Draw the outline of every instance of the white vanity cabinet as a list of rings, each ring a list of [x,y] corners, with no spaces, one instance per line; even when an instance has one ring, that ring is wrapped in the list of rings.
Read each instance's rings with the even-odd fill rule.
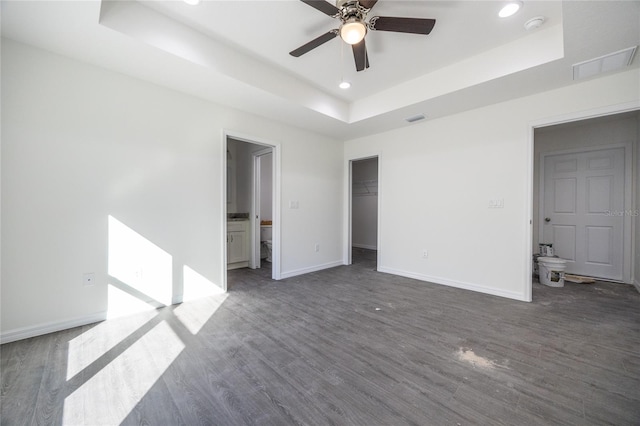
[[[248,242],[249,232],[249,220],[243,220],[241,221],[229,221],[227,224],[227,270],[245,267],[248,267],[249,253],[249,246]]]

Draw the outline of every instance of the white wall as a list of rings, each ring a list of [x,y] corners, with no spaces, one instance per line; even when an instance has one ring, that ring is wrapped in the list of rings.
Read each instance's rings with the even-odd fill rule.
[[[261,157],[260,164],[260,189],[261,193],[260,198],[260,216],[262,220],[273,220],[272,198],[273,184],[272,185],[273,159],[273,154],[266,154]]]
[[[346,142],[345,161],[377,154],[381,165],[379,186],[381,201],[378,269],[382,271],[523,300],[529,299],[531,285],[530,264],[532,152],[530,134],[533,123],[546,119],[628,102],[638,102],[640,77],[637,69],[539,94],[405,127],[401,129]],[[489,209],[489,200],[504,200],[504,208]],[[423,249],[428,250],[428,259],[421,257]]]
[[[251,208],[252,184],[251,180],[253,165],[251,155],[251,147],[254,145],[230,138],[227,143],[234,155],[232,160],[233,164],[233,179],[235,179],[235,192],[234,203],[230,203],[228,213],[249,213]]]
[[[1,330],[4,341],[102,318],[107,309],[108,267],[108,219],[110,215],[170,256],[173,300],[180,300],[185,265],[218,287],[224,280],[223,238],[224,222],[222,200],[224,168],[223,129],[272,141],[281,149],[281,193],[284,206],[291,199],[299,200],[299,210],[282,209],[281,272],[290,275],[341,263],[342,144],[334,140],[190,97],[158,86],[10,41],[2,40],[2,250]],[[86,272],[96,273],[96,285],[84,287],[81,279]],[[319,253],[314,252],[316,242],[323,247]]]
[[[377,250],[377,239],[378,201],[377,188],[373,194],[366,194],[358,193],[358,188],[361,187],[363,181],[377,181],[378,177],[378,162],[377,158],[362,160],[352,162],[352,184],[354,187],[352,191],[352,246],[357,247]]]
[[[229,213],[246,213],[250,212],[252,204],[252,188],[253,160],[252,153],[263,150],[268,147],[263,145],[240,141],[229,137],[228,146],[234,154],[232,161],[233,162],[234,178],[236,182],[234,203],[229,203]],[[272,220],[272,186],[273,154],[265,154],[261,163],[261,212],[260,214],[263,219]]]
[[[342,144],[338,148],[325,146],[320,143],[314,143],[307,137],[300,135],[298,140],[282,149],[282,163],[288,166],[282,169],[282,180],[287,182],[287,186],[282,189],[282,205],[283,217],[281,229],[282,235],[287,237],[287,256],[282,255],[282,278],[312,271],[317,268],[322,268],[343,264],[343,239],[334,238],[337,232],[342,238],[343,212],[342,187],[345,178],[341,162],[343,157]],[[317,262],[316,266],[304,266],[310,257]],[[316,243],[321,250],[315,252]],[[292,202],[298,207],[290,208]]]
[[[228,138],[227,145],[227,169],[228,167],[227,184],[229,191],[227,197],[227,213],[238,213],[238,178],[237,173],[239,165],[238,160],[239,156],[238,147],[241,141],[237,141],[231,138]]]

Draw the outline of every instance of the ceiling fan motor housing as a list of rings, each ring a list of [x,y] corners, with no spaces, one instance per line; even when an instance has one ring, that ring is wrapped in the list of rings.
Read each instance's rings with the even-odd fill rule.
[[[367,32],[367,26],[364,20],[368,11],[368,10],[361,6],[357,0],[338,0],[337,5],[339,12],[337,17],[341,20],[342,24],[339,29],[339,33],[342,39],[348,44],[353,45],[359,43],[363,39]]]
[[[343,23],[350,21],[358,21],[363,22],[369,9],[362,7],[357,0],[338,0],[336,3],[339,10],[339,17]]]

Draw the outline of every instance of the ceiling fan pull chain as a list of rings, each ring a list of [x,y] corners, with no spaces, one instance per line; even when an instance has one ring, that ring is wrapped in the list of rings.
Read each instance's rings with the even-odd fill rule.
[[[344,43],[340,43],[341,48],[341,59],[340,63],[341,75],[341,82],[344,82]]]

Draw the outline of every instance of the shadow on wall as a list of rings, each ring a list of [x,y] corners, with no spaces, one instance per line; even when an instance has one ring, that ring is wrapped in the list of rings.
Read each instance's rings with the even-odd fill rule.
[[[108,217],[108,299],[107,318],[111,318],[157,308],[185,301],[222,293],[222,289],[186,265],[182,266],[183,282],[181,288],[173,281],[173,261],[172,256],[112,216]]]

